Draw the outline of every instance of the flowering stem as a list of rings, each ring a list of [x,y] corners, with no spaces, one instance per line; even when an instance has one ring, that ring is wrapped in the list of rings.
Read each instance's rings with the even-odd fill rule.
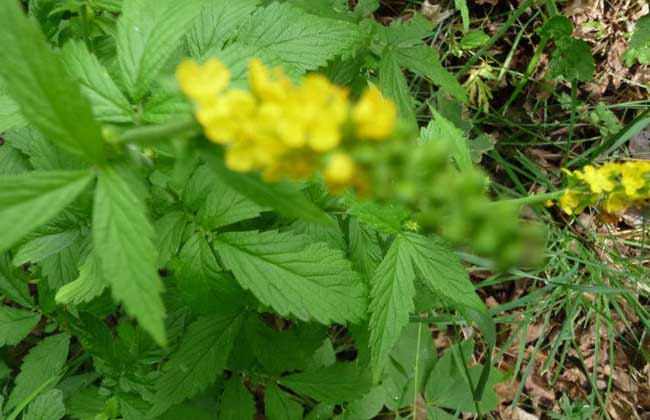
[[[542,194],[531,195],[524,197],[513,199],[502,200],[491,203],[493,204],[497,204],[520,205],[518,206],[538,203],[559,198],[563,194],[565,190],[556,191]]]
[[[161,125],[137,127],[126,131],[120,134],[114,141],[117,144],[137,143],[138,144],[149,144],[162,142],[174,137],[192,135],[197,133],[199,128],[194,118],[183,118],[176,121]]]

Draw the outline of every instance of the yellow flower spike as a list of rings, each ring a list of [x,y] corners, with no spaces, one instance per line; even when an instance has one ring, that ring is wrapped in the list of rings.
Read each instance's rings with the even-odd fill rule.
[[[588,184],[592,192],[598,194],[604,192],[609,192],[613,190],[615,186],[614,182],[610,179],[608,171],[604,171],[600,168],[596,168],[590,165],[586,165],[582,171],[576,171],[576,176]]]
[[[354,107],[352,111],[352,117],[356,127],[356,133],[360,138],[372,140],[383,140],[389,137],[393,132],[395,128],[397,116],[397,112],[395,104],[384,97],[376,87],[372,86],[364,90],[360,99]]]
[[[344,188],[351,184],[356,172],[356,165],[352,158],[347,153],[341,152],[336,152],[331,156],[324,172],[324,178],[330,188],[336,191]]]
[[[252,59],[249,64],[249,83],[254,94],[263,100],[279,102],[284,101],[288,96],[293,87],[292,82],[285,76],[281,66],[271,69],[266,66],[258,59]]]
[[[223,63],[216,59],[212,59],[201,65],[191,60],[186,60],[180,63],[177,69],[177,79],[182,91],[193,100],[199,104],[208,104],[230,84],[230,71]]]

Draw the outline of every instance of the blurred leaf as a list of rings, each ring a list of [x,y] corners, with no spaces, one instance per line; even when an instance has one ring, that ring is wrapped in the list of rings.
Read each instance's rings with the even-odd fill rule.
[[[235,376],[228,381],[227,380],[221,400],[221,404],[218,417],[219,420],[234,420],[253,419],[256,412],[255,400],[243,383],[239,376]]]
[[[20,106],[22,115],[45,135],[51,141],[95,164],[104,160],[102,135],[99,126],[93,117],[91,109],[86,99],[81,95],[79,87],[68,74],[60,60],[49,47],[43,35],[33,21],[24,16],[17,1],[0,1],[0,45],[4,46],[4,57],[3,64],[0,68],[0,75],[6,83],[6,89]]]
[[[298,393],[304,394],[319,401],[337,403],[348,401],[352,401],[360,398],[370,390],[372,383],[371,375],[369,371],[351,362],[349,363],[337,363],[330,366],[282,377],[278,380],[279,384],[287,387]]]
[[[0,347],[8,345],[16,345],[26,337],[36,326],[41,317],[39,313],[17,309],[7,306],[0,306]]]
[[[53,389],[40,395],[29,405],[26,414],[21,418],[24,420],[59,420],[63,418],[66,412],[63,400],[63,396],[61,390]]]

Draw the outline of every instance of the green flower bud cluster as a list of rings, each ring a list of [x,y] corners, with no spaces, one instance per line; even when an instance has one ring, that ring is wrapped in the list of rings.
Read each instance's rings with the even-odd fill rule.
[[[539,242],[539,233],[520,225],[517,206],[493,202],[487,195],[488,178],[480,169],[472,167],[460,172],[451,159],[451,145],[442,141],[425,143],[417,145],[394,141],[379,149],[369,150],[364,159],[368,161],[369,185],[373,186],[372,196],[382,200],[398,203],[416,212],[414,219],[422,231],[435,232],[456,245],[469,245],[475,253],[493,258],[500,269],[519,263],[530,255],[532,244]]]

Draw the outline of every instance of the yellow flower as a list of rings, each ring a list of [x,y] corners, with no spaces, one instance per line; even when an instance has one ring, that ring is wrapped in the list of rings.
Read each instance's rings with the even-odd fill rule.
[[[193,100],[199,104],[211,103],[228,85],[230,81],[230,72],[226,66],[220,61],[212,59],[202,65],[190,60],[183,61],[177,68],[177,79],[182,91]]]
[[[609,177],[609,171],[604,171],[599,168],[596,168],[590,165],[583,167],[583,171],[576,171],[576,176],[588,184],[592,192],[599,194],[605,191],[609,192],[613,190],[615,186],[614,182]]]
[[[622,176],[621,183],[625,189],[626,194],[633,199],[640,198],[638,191],[645,187],[646,181],[643,177],[643,172],[636,162],[627,162],[622,165]]]
[[[252,59],[249,64],[249,80],[250,86],[254,94],[263,100],[270,101],[280,102],[286,99],[293,87],[292,82],[285,76],[281,67],[270,69],[263,64],[259,59]]]
[[[629,202],[627,198],[623,192],[616,192],[608,195],[604,205],[605,210],[609,213],[614,213],[626,208],[629,207]]]
[[[338,152],[333,154],[330,158],[324,173],[325,182],[334,190],[339,190],[348,186],[352,182],[356,172],[356,165],[354,161],[347,153],[342,152]]]
[[[248,92],[237,89],[232,89],[219,96],[210,106],[204,107],[200,107],[197,113],[197,119],[204,128],[206,135],[208,139],[217,143],[224,144],[232,142],[246,126],[249,122],[256,109],[256,102],[252,95]]]
[[[575,190],[567,189],[564,193],[560,198],[559,203],[560,206],[564,212],[570,215],[574,214],[574,211],[579,207],[581,202],[580,199],[581,193]]]
[[[383,140],[389,137],[394,131],[397,116],[395,104],[385,98],[376,87],[372,86],[364,90],[360,99],[352,111],[352,117],[356,127],[356,133],[360,138],[372,140]]]

